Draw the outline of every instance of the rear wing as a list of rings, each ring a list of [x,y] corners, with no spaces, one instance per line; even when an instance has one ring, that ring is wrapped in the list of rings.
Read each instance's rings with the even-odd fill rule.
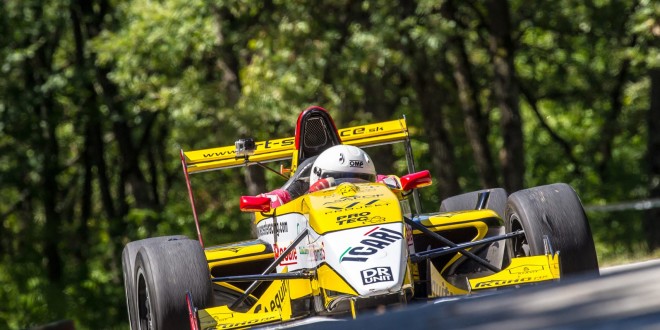
[[[188,192],[199,241],[203,248],[204,245],[197,214],[189,175],[196,173],[242,166],[258,163],[264,163],[276,161],[293,159],[297,161],[298,150],[296,148],[296,137],[262,141],[255,143],[254,153],[248,156],[237,156],[235,145],[185,152],[180,149],[180,156],[185,175]],[[352,145],[360,147],[369,147],[400,142],[404,142],[409,173],[414,173],[414,164],[405,117],[401,119],[341,129],[336,131],[343,144]],[[421,211],[418,193],[414,189],[413,194],[417,212]]]
[[[286,138],[256,142],[256,148],[253,155],[248,158],[236,157],[235,145],[207,149],[181,152],[182,160],[186,172],[191,174],[196,173],[242,166],[254,163],[264,163],[292,159],[297,151],[295,144],[295,136]],[[337,130],[343,144],[352,145],[360,147],[369,147],[406,141],[408,137],[408,131],[405,118],[401,119],[347,128]]]

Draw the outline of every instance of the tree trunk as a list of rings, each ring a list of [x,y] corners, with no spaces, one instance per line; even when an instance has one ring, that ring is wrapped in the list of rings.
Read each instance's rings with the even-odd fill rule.
[[[459,194],[461,190],[455,168],[455,161],[454,148],[444,121],[446,117],[444,110],[445,104],[439,99],[438,95],[446,95],[447,93],[442,91],[442,87],[435,81],[434,74],[435,70],[430,69],[428,59],[422,50],[418,50],[419,54],[415,62],[417,66],[412,78],[413,86],[416,92],[424,121],[424,128],[427,136],[432,159],[433,170],[436,172],[438,195],[441,200],[454,195]]]
[[[650,71],[651,79],[651,103],[648,115],[648,130],[649,134],[648,141],[649,183],[649,198],[660,198],[660,69],[657,68]],[[643,226],[646,236],[647,245],[650,250],[660,249],[660,226],[657,225],[660,221],[660,208],[654,208],[647,211],[646,217],[644,219]]]
[[[388,101],[382,81],[387,80],[387,78],[380,78],[375,75],[368,74],[366,78],[362,83],[365,91],[364,103],[361,105],[364,109],[368,109],[374,117],[374,122],[393,120],[393,110],[396,106]],[[393,149],[391,145],[387,145],[376,148],[372,148],[366,151],[377,165],[376,170],[379,174],[396,174],[394,170],[394,164],[397,159],[393,153]]]
[[[599,148],[600,159],[598,161],[597,170],[602,182],[607,182],[610,177],[607,168],[612,158],[613,148],[613,142],[620,130],[619,120],[623,109],[623,101],[625,89],[625,85],[627,81],[631,65],[631,59],[626,57],[623,61],[615,79],[615,84],[610,93],[610,107],[609,111],[606,115],[604,124],[602,130]],[[630,42],[627,47],[632,48],[637,44],[637,37],[633,35]]]
[[[487,140],[489,128],[482,113],[482,109],[478,97],[478,93],[474,79],[471,70],[471,65],[468,58],[463,41],[459,36],[451,37],[449,43],[450,43],[455,55],[454,71],[453,76],[457,88],[459,100],[464,116],[464,123],[466,134],[468,138],[479,173],[480,184],[484,188],[493,188],[499,186],[490,147]]]
[[[25,87],[27,91],[35,91],[31,98],[27,99],[34,112],[34,117],[38,119],[35,131],[39,133],[36,148],[40,153],[42,163],[40,173],[41,178],[39,195],[43,204],[45,219],[43,238],[43,251],[45,258],[48,279],[54,283],[59,283],[63,274],[63,262],[59,247],[62,218],[58,208],[60,192],[57,179],[60,173],[59,153],[60,148],[56,133],[60,111],[56,107],[52,92],[47,89],[42,92],[42,87],[47,81],[52,69],[53,56],[60,39],[58,32],[41,31],[41,35],[46,41],[35,50],[35,55],[30,61],[26,61],[24,71],[29,73],[26,77]],[[39,21],[44,9],[38,5],[33,8],[35,12],[35,21]],[[36,38],[29,40],[30,44],[39,44]]]
[[[515,51],[511,34],[511,25],[509,8],[507,0],[488,0],[487,5],[490,31],[489,44],[494,70],[494,83],[493,87],[496,103],[501,113],[501,118],[500,122],[504,145],[500,153],[500,159],[504,180],[504,186],[507,191],[512,192],[522,189],[524,185],[524,175],[525,171],[522,126],[519,108],[518,89],[515,77],[514,58]]]

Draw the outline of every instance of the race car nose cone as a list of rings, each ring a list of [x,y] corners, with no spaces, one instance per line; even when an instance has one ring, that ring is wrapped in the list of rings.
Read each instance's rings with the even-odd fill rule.
[[[345,197],[350,197],[356,195],[359,189],[358,188],[355,184],[347,182],[343,183],[342,183],[337,187],[336,191],[340,194]]]

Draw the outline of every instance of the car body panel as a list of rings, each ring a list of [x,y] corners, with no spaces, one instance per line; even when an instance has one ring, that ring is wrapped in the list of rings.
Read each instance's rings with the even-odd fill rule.
[[[242,328],[320,315],[355,315],[358,311],[384,305],[403,304],[413,298],[426,299],[454,295],[465,295],[478,290],[558,279],[560,275],[557,254],[523,258],[513,258],[509,267],[502,270],[503,243],[479,246],[479,242],[489,238],[502,239],[503,221],[494,211],[486,209],[450,212],[419,213],[419,203],[416,199],[417,215],[411,211],[409,198],[417,198],[414,190],[404,191],[398,176],[390,176],[381,182],[341,182],[328,189],[307,193],[284,204],[252,213],[258,239],[205,249],[212,281],[230,291],[242,307],[226,304],[195,310],[200,329]],[[307,155],[299,147],[301,136],[301,120],[308,111],[326,111],[319,108],[311,108],[301,113],[295,137],[256,142],[254,151],[237,156],[235,145],[180,153],[185,175],[212,170],[266,163],[281,160],[291,160],[292,179],[300,158],[317,155],[313,149]],[[415,172],[405,118],[337,130],[328,114],[322,113],[326,122],[323,127],[331,127],[334,140],[341,139],[341,143],[364,147],[400,142],[405,143],[410,178],[420,178],[419,187],[430,185],[430,173]],[[491,270],[472,265],[469,254],[481,254],[494,264]],[[428,258],[421,262],[411,262],[411,256],[424,258],[424,253],[440,253],[438,257]],[[465,247],[440,241],[432,235],[440,235]],[[239,276],[253,276],[258,279],[246,282]],[[193,194],[188,180],[189,193],[195,215]]]

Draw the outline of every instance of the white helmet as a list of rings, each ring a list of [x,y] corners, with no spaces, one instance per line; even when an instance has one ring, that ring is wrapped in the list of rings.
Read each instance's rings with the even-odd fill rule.
[[[350,178],[357,178],[373,182],[376,180],[376,170],[370,158],[364,151],[357,147],[348,145],[336,145],[322,152],[314,162],[311,172],[310,179],[310,187],[320,179],[331,177],[335,179]]]

